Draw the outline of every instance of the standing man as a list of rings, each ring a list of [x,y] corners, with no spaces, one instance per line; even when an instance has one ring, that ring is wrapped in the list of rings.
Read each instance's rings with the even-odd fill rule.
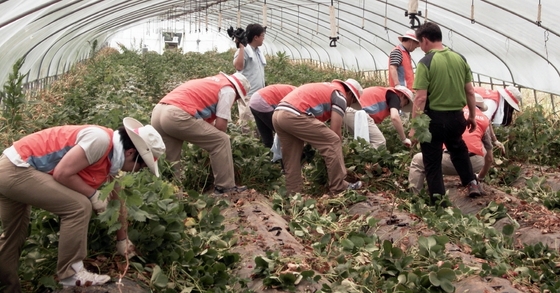
[[[393,88],[379,87],[369,87],[364,90],[360,99],[361,107],[369,116],[367,120],[368,124],[369,140],[372,147],[377,148],[386,144],[386,140],[383,134],[376,125],[381,123],[386,118],[390,116],[393,126],[397,132],[399,138],[406,147],[411,147],[411,141],[406,136],[400,116],[399,111],[410,113],[414,97],[412,91],[400,84]],[[348,107],[344,119],[344,127],[352,134],[354,135],[356,110],[354,108]]]
[[[417,29],[416,34],[420,47],[426,54],[418,64],[414,84],[416,95],[413,105],[412,119],[425,113],[430,119],[429,130],[432,136],[431,142],[421,142],[421,149],[431,203],[435,204],[434,194],[445,195],[445,188],[443,180],[441,165],[443,144],[445,144],[450,154],[452,162],[461,179],[463,186],[468,186],[468,194],[472,197],[479,196],[481,191],[472,169],[467,147],[461,136],[468,125],[470,133],[476,129],[475,111],[475,98],[470,67],[463,56],[443,46],[441,29],[436,23],[426,22]],[[467,121],[461,109],[468,104],[469,114]],[[414,134],[414,129],[408,134],[412,138]]]
[[[236,45],[238,45],[238,49],[235,54],[233,62],[235,69],[246,77],[251,87],[246,96],[242,97],[244,103],[238,102],[239,118],[239,123],[243,125],[252,119],[251,116],[250,110],[247,106],[249,103],[249,98],[257,91],[265,86],[265,75],[264,68],[266,64],[266,60],[264,54],[259,48],[263,44],[265,37],[265,30],[263,26],[255,23],[247,25],[245,32],[247,39],[247,44],[246,46],[236,38]]]
[[[301,172],[301,158],[304,142],[308,142],[313,147],[318,150],[325,160],[328,174],[329,190],[333,193],[338,193],[348,189],[358,189],[362,188],[362,182],[350,183],[344,180],[347,173],[342,152],[342,140],[341,129],[346,107],[355,101],[359,103],[359,99],[363,91],[361,86],[355,79],[349,79],[344,82],[340,80],[334,80],[330,83],[313,83],[302,85],[290,93],[283,99],[275,110],[273,116],[273,124],[282,145],[282,157],[284,165],[287,192],[291,194],[301,192],[303,187]],[[323,123],[330,120],[330,128]]]
[[[419,43],[414,30],[407,30],[406,33],[398,38],[401,43],[396,46],[391,52],[389,58],[389,86],[394,87],[397,85],[401,85],[406,87],[410,90],[412,90],[414,79],[414,74],[412,66],[412,60],[410,54],[412,52],[417,48]]]
[[[477,173],[477,180],[482,181],[488,172],[493,162],[492,145],[490,135],[491,125],[490,120],[482,113],[488,109],[484,100],[480,95],[476,94],[476,113],[475,117],[477,125],[476,130],[472,132],[465,130],[462,137],[466,144],[468,149],[473,171]],[[410,169],[408,178],[410,187],[414,194],[418,194],[423,187],[425,175],[422,153],[418,153],[413,158],[410,165]],[[448,151],[444,150],[441,163],[442,173],[445,175],[458,175],[455,169]],[[463,108],[465,118],[467,118],[470,114],[467,106]]]
[[[244,191],[248,188],[244,186],[236,186],[230,138],[226,132],[228,122],[231,118],[231,108],[235,100],[243,101],[251,85],[241,73],[230,75],[221,72],[217,75],[188,81],[167,94],[153,109],[151,122],[154,127],[161,135],[167,147],[166,154],[166,159],[174,164],[175,178],[181,180],[181,168],[179,164],[183,142],[187,141],[209,152],[210,160],[214,178],[214,193],[219,194]]]
[[[288,94],[296,88],[295,86],[287,84],[273,84],[275,85],[270,85],[263,88],[254,93],[250,98],[249,107],[255,119],[256,126],[261,138],[262,142],[266,148],[271,148],[274,140],[274,128],[272,122],[273,113],[279,102]]]
[[[93,273],[86,270],[82,261],[87,257],[87,240],[88,228],[92,210],[99,214],[107,208],[107,199],[101,199],[98,188],[104,183],[111,180],[120,170],[134,172],[146,167],[159,178],[157,160],[166,149],[161,137],[155,129],[149,125],[143,125],[135,119],[128,117],[123,120],[124,125],[116,131],[96,125],[71,125],[49,128],[24,137],[5,150],[0,158],[0,216],[3,232],[0,236],[0,282],[5,286],[5,292],[21,292],[20,283],[18,276],[18,267],[21,250],[27,236],[30,217],[31,207],[43,209],[60,217],[60,226],[58,251],[57,274],[61,284],[65,287],[101,285],[111,280],[110,276]],[[134,247],[128,239],[125,226],[117,231],[117,253],[130,257],[134,252]],[[111,192],[111,199],[119,199],[115,192]],[[121,215],[125,214],[125,206],[121,206]]]

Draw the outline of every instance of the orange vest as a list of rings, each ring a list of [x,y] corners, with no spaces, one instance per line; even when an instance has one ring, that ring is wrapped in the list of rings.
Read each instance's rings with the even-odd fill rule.
[[[165,96],[160,102],[178,107],[192,116],[198,119],[203,119],[211,124],[216,119],[216,115],[219,91],[224,87],[229,86],[235,89],[229,80],[222,74],[219,74],[214,76],[198,79],[190,80],[176,88]]]
[[[87,125],[83,126],[62,126],[50,128],[28,135],[17,141],[13,145],[15,149],[22,159],[34,168],[38,170],[52,175],[55,168],[62,158],[71,148],[75,146],[77,137],[80,131],[88,127],[92,127],[92,125]],[[110,171],[111,163],[109,157],[113,144],[111,143],[106,151],[100,160],[78,172],[79,177],[83,179],[87,185],[97,189],[105,182]],[[113,130],[99,126],[94,126],[105,130],[112,142]]]
[[[405,84],[401,84],[409,89],[413,91],[414,75],[412,66],[412,62],[410,54],[403,46],[399,44],[393,49],[397,49],[401,51],[402,59],[401,65],[397,67],[397,71],[399,79],[401,78],[400,74],[404,74],[404,78]],[[389,75],[389,86],[393,87],[400,84],[399,80],[393,80],[391,75]],[[390,64],[390,59],[389,62]]]
[[[467,128],[462,136],[468,149],[470,153],[473,153],[480,156],[484,156],[485,154],[484,146],[482,142],[483,137],[490,124],[490,120],[483,113],[480,109],[476,108],[476,113],[475,118],[477,125],[476,129],[471,133]],[[467,105],[463,110],[466,120],[469,116],[469,110]]]
[[[332,110],[332,103],[331,98],[334,91],[339,91],[344,95],[345,91],[344,87],[341,83],[335,82],[333,83],[325,82],[323,83],[311,83],[303,85],[295,89],[282,99],[282,102],[287,102],[302,113],[312,114],[320,121],[325,122],[331,118]]]
[[[386,95],[388,91],[394,92],[396,94],[395,90],[391,88],[379,87],[369,87],[364,89],[363,93],[360,99],[362,108],[375,122],[377,124],[381,123],[384,119],[390,115],[390,110],[386,100]]]
[[[280,101],[289,93],[297,87],[291,85],[285,84],[276,84],[267,86],[257,91],[265,102],[274,108],[278,105]]]
[[[474,87],[475,93],[476,93],[482,96],[483,99],[487,99],[495,101],[497,106],[499,106],[500,102],[500,95],[498,91],[496,90],[492,90],[481,87]]]

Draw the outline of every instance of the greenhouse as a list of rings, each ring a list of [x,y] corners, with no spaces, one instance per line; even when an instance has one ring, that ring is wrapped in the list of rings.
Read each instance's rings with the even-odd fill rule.
[[[560,9],[560,1],[451,0],[198,0],[164,1],[0,0],[0,115],[1,142],[0,173],[0,292],[79,292],[128,292],[560,292],[560,131],[558,115],[560,104],[560,23],[554,20]],[[433,191],[433,162],[426,158],[426,146],[441,136],[426,114],[406,109],[432,93],[407,86],[390,86],[393,52],[412,30],[431,22],[442,28],[442,45],[463,56],[471,68],[473,88],[494,93],[499,114],[486,115],[487,101],[477,101],[476,117],[487,122],[476,122],[471,108],[457,111],[470,127],[477,124],[476,145],[467,142],[468,130],[461,134],[471,182],[463,180],[454,146],[447,142],[441,158],[444,195]],[[286,93],[264,114],[252,102],[259,89],[279,85],[293,91],[323,92],[321,85],[337,86],[324,113],[292,107],[297,95]],[[255,77],[245,74],[246,58],[239,68],[239,30],[246,37],[251,26],[263,27],[260,46],[244,45],[261,57],[262,85],[254,84]],[[366,111],[364,94],[382,90],[383,118]],[[413,73],[421,73],[425,53],[417,44],[409,54]],[[314,122],[303,126],[277,113],[290,112]],[[217,89],[212,101],[199,101],[195,90],[204,94]],[[263,132],[262,116],[270,120],[270,139]],[[202,108],[190,113],[185,109],[195,104]],[[181,94],[197,101],[183,104]],[[471,183],[481,190],[472,197]],[[218,82],[223,88],[208,84],[208,79]],[[81,200],[65,198],[76,193]]]

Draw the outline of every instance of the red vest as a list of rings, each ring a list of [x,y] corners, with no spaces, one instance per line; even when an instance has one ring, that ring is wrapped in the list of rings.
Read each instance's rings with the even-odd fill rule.
[[[501,105],[500,104],[500,95],[498,91],[496,90],[492,90],[481,87],[474,87],[475,92],[483,97],[483,99],[487,99],[495,101],[497,106]]]
[[[470,153],[473,153],[477,155],[483,156],[485,155],[484,146],[482,142],[483,137],[490,124],[490,120],[484,115],[480,109],[476,108],[476,114],[475,118],[477,125],[476,129],[471,133],[467,128],[462,136],[468,149]],[[467,105],[463,110],[466,120],[469,116],[469,110]]]
[[[402,45],[398,45],[393,49],[397,49],[401,51],[402,59],[401,65],[397,67],[398,72],[401,67],[404,72],[405,84],[402,86],[406,86],[408,89],[413,90],[414,74],[412,66],[412,62],[410,54]],[[389,75],[389,86],[393,87],[400,84],[398,80],[393,80],[391,75]],[[390,59],[389,62],[390,64]]]
[[[76,140],[79,132],[85,128],[93,126],[91,125],[83,126],[63,126],[50,128],[28,135],[17,141],[13,145],[15,149],[22,159],[34,168],[38,170],[52,175],[55,168],[62,158],[70,149],[76,145]],[[87,185],[97,189],[105,182],[110,171],[111,163],[109,157],[113,144],[111,143],[101,159],[77,173],[83,179]],[[105,130],[112,142],[113,135],[113,130],[99,126],[94,126]]]
[[[257,91],[264,101],[274,108],[278,105],[281,100],[289,93],[297,87],[291,85],[285,84],[276,84],[267,86]]]
[[[397,93],[394,89],[390,88],[380,87],[369,87],[364,89],[363,93],[360,99],[362,106],[362,108],[375,122],[377,124],[381,123],[384,119],[390,115],[390,110],[386,100],[386,95],[388,91],[392,92]]]
[[[331,118],[332,110],[332,102],[331,98],[334,91],[340,91],[344,96],[345,88],[341,83],[336,82],[332,83],[327,82],[323,83],[311,83],[302,85],[291,92],[281,101],[286,102],[293,106],[302,113],[311,113],[320,121],[325,122]]]
[[[216,118],[216,109],[218,101],[218,95],[220,90],[224,87],[228,86],[235,89],[229,80],[223,74],[219,74],[214,76],[198,79],[190,80],[176,88],[165,96],[160,102],[178,107],[192,116],[198,119],[203,119],[211,124]]]

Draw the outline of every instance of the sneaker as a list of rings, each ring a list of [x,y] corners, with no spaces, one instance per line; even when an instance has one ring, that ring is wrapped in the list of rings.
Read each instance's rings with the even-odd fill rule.
[[[474,198],[482,195],[482,191],[480,185],[472,182],[467,185],[468,191],[468,196],[472,198]]]
[[[349,183],[348,187],[346,188],[349,190],[356,190],[361,189],[363,184],[362,181],[358,181],[354,183]]]
[[[82,267],[82,269],[72,276],[64,279],[59,282],[65,288],[77,286],[85,287],[92,286],[102,285],[111,280],[109,275],[103,275],[92,273],[88,271]]]
[[[217,186],[215,186],[214,190],[214,194],[219,195],[221,195],[231,193],[237,193],[242,192],[247,190],[247,187],[245,186],[235,186],[231,188],[225,188]]]

